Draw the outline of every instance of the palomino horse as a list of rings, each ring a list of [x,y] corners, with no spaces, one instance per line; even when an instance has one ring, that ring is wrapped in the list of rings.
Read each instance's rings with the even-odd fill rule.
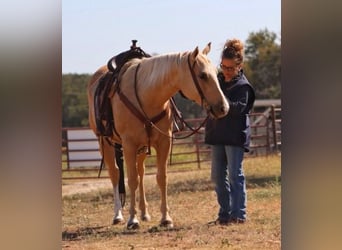
[[[122,144],[124,160],[127,171],[128,185],[130,192],[130,216],[127,223],[127,229],[134,229],[139,227],[136,208],[136,190],[139,184],[139,205],[142,220],[150,220],[144,189],[144,161],[147,155],[146,148],[154,147],[156,154],[157,173],[156,177],[161,193],[161,226],[172,227],[173,222],[169,214],[167,198],[167,162],[170,152],[172,133],[172,120],[169,99],[180,90],[187,98],[206,108],[210,115],[216,118],[224,117],[228,112],[229,105],[219,87],[216,69],[206,56],[210,50],[210,43],[200,52],[197,46],[192,52],[172,53],[141,59],[132,59],[123,66],[117,80],[118,87],[111,97],[114,122],[114,132],[111,141]],[[99,145],[104,157],[104,161],[108,169],[114,192],[114,212],[113,225],[123,221],[122,206],[119,197],[118,187],[119,179],[119,170],[115,162],[115,152],[110,144],[104,139],[104,143]],[[108,71],[107,66],[102,66],[93,75],[88,85],[89,119],[90,126],[96,133],[94,107],[94,94],[100,78]]]

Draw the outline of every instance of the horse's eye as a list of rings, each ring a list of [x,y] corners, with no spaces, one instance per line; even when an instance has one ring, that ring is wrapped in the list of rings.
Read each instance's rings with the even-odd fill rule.
[[[200,72],[199,78],[203,80],[207,80],[208,78],[208,74],[204,72],[202,72],[201,74]]]

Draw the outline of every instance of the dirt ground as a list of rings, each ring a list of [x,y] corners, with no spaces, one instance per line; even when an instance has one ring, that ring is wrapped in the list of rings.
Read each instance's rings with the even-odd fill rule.
[[[145,181],[146,193],[152,220],[148,222],[141,222],[140,229],[132,231],[126,229],[124,224],[112,226],[111,221],[113,214],[111,183],[109,179],[96,179],[76,181],[64,181],[62,186],[63,206],[62,222],[63,226],[62,239],[62,248],[67,250],[96,249],[242,249],[281,249],[280,210],[281,205],[280,198],[280,159],[275,159],[260,159],[260,169],[257,160],[251,161],[250,165],[246,163],[248,200],[247,205],[248,223],[241,225],[222,226],[208,224],[211,220],[215,219],[218,209],[215,193],[209,178],[210,174],[209,169],[205,169],[183,173],[169,173],[168,197],[171,215],[174,220],[175,227],[170,230],[158,226],[160,215],[159,209],[160,203],[159,191],[156,185],[155,175],[145,175]],[[128,216],[129,193],[124,211],[125,220]]]
[[[69,182],[66,184],[62,185],[62,197],[77,194],[82,194],[86,193],[100,189],[108,188],[108,189],[112,187],[110,180],[111,179],[91,179],[89,180],[75,181]]]

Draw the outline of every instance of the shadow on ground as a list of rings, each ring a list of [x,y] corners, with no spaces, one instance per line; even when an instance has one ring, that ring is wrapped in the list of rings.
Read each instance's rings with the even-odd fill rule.
[[[179,231],[190,230],[192,226],[186,227],[177,227],[169,228],[157,226],[153,226],[143,230],[139,229],[130,230],[126,229],[125,224],[124,227],[101,226],[93,227],[87,227],[79,228],[75,230],[66,230],[62,232],[62,241],[79,241],[86,238],[110,238],[114,236],[123,235],[145,234],[152,233],[175,232]]]

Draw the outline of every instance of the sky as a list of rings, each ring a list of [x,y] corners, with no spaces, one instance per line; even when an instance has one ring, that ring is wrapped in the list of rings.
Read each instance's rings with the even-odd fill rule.
[[[113,56],[129,49],[133,39],[139,40],[136,44],[149,54],[161,54],[175,52],[192,51],[198,46],[202,50],[209,41],[212,45],[211,52],[207,55],[214,65],[218,65],[221,51],[226,39],[237,38],[245,42],[251,32],[257,32],[264,29],[276,33],[280,44],[281,34],[281,0],[240,0],[236,1],[226,0],[172,0],[168,1],[152,0],[62,0],[62,73],[93,73]]]

